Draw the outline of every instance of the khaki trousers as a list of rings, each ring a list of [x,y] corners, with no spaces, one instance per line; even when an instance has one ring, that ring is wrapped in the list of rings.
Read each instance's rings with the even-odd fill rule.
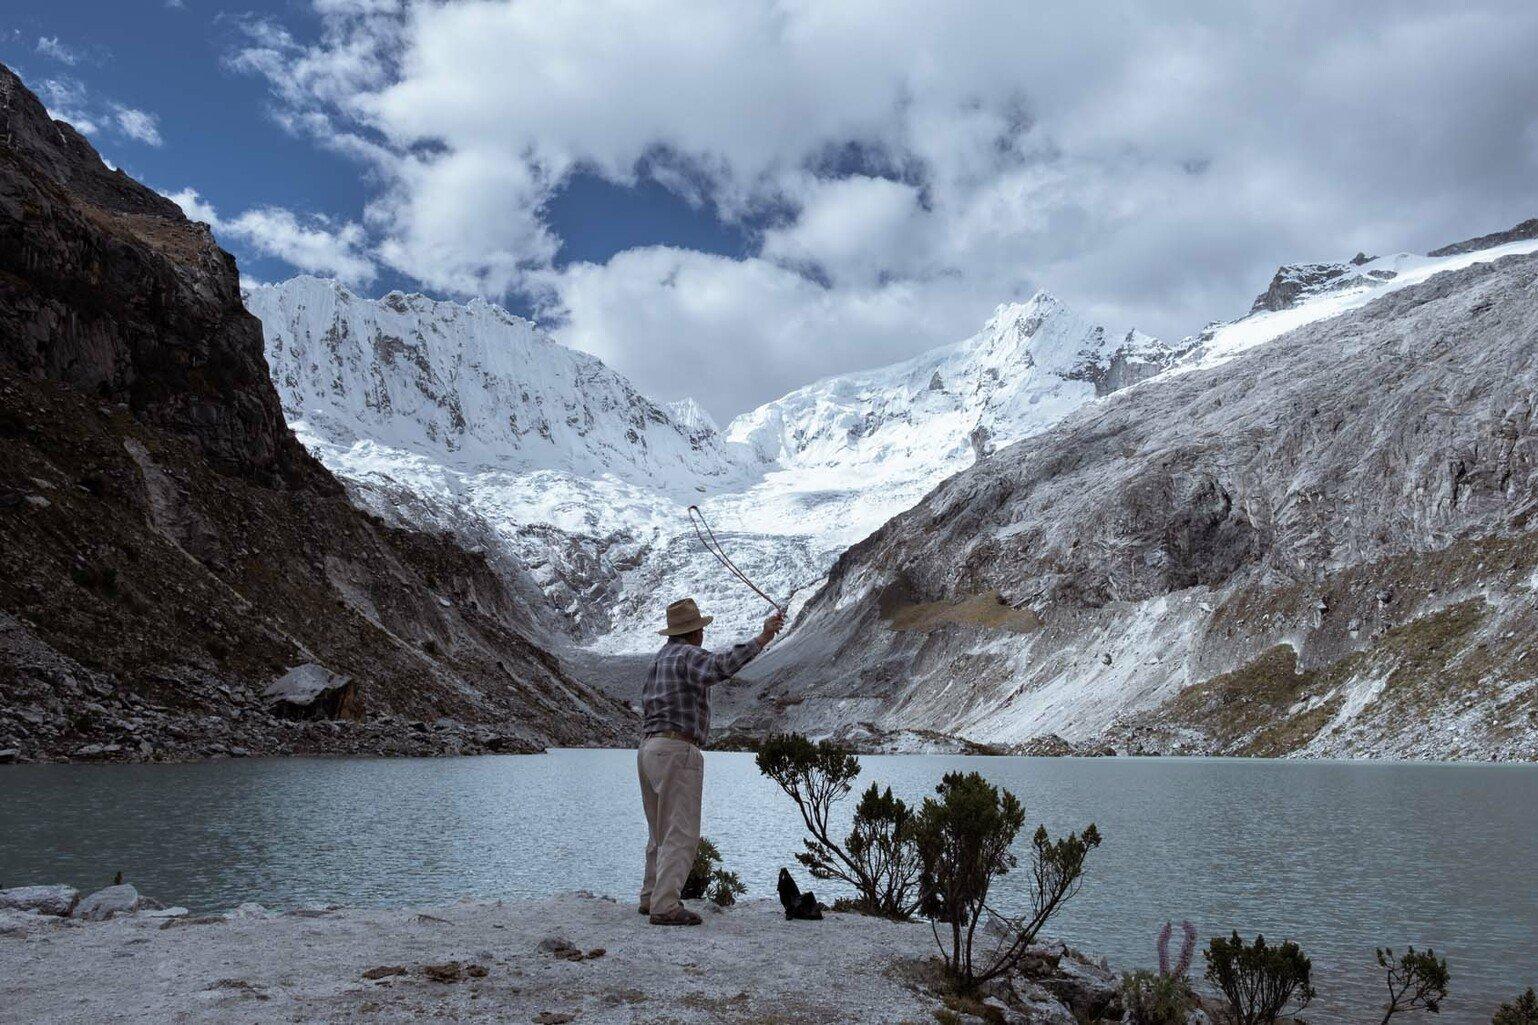
[[[646,849],[645,874],[640,899],[641,905],[648,905],[652,914],[667,914],[681,907],[680,892],[689,874],[699,845],[704,758],[696,745],[670,737],[649,737],[644,740],[638,752],[638,773],[649,835]]]

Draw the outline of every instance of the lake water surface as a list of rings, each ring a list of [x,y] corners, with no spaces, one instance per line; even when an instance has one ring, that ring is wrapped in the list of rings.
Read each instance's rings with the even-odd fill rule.
[[[1306,1016],[1318,1022],[1371,1021],[1382,984],[1373,961],[1374,946],[1430,946],[1449,957],[1453,994],[1439,1018],[1444,1023],[1487,1023],[1495,1004],[1538,982],[1538,767],[1172,759],[1062,759],[865,756],[861,781],[880,780],[911,800],[923,797],[947,770],[976,770],[1020,795],[1029,813],[1021,853],[1037,821],[1056,832],[1096,822],[1104,837],[1083,892],[1053,927],[1054,933],[1124,969],[1154,964],[1154,936],[1165,919],[1190,918],[1206,938],[1231,929],[1297,940],[1313,958],[1320,998]],[[588,889],[625,897],[637,889],[644,832],[632,750],[558,750],[547,755],[421,760],[251,760],[175,766],[19,766],[0,769],[0,885],[69,881],[83,889],[106,884],[119,869],[145,893],[198,910],[223,909],[248,900],[279,907],[312,902],[400,904]],[[756,772],[751,754],[707,753],[705,829],[756,897],[773,896],[775,875],[799,845],[802,828],[791,801]]]

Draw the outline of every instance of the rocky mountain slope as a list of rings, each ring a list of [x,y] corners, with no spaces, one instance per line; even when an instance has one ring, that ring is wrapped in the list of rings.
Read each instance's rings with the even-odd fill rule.
[[[437,461],[468,472],[487,467],[523,471],[564,471],[657,488],[688,486],[731,471],[718,436],[699,407],[679,407],[688,424],[638,393],[628,381],[594,357],[553,343],[532,324],[480,299],[464,305],[394,292],[377,302],[362,300],[333,282],[305,276],[278,285],[248,290],[245,301],[267,326],[267,362],[287,412],[301,414],[307,430],[338,447],[365,441],[379,447],[432,455]]]
[[[1113,396],[953,477],[838,560],[827,585],[806,607],[789,643],[756,664],[763,686],[743,700],[735,728],[749,732],[785,727],[879,739],[890,731],[925,730],[1036,750],[1127,750],[1259,754],[1538,758],[1538,501],[1538,241],[1520,228],[1484,246],[1447,247],[1442,258],[1361,259],[1335,273],[1285,268],[1249,318],[1202,333],[1181,370]],[[1300,316],[1320,302],[1334,313],[1257,345],[1255,319]]]
[[[9,760],[69,756],[136,759],[311,750],[415,751],[527,749],[552,741],[603,741],[628,728],[629,712],[579,683],[532,638],[538,632],[507,577],[443,538],[393,529],[353,507],[336,480],[293,439],[268,376],[259,324],[241,305],[234,260],[173,204],[108,166],[72,127],[53,120],[14,74],[0,66],[11,144],[0,150],[0,757]],[[273,716],[262,692],[288,669],[314,663],[354,684],[349,721],[292,722]]]
[[[246,305],[263,320],[269,363],[288,418],[305,444],[348,484],[360,504],[388,520],[446,532],[512,566],[529,566],[554,613],[547,622],[600,656],[649,650],[660,598],[692,593],[712,609],[726,634],[751,631],[766,610],[761,601],[725,574],[697,542],[685,511],[698,502],[739,565],[781,599],[806,598],[841,551],[982,454],[1043,429],[1078,406],[1172,365],[1176,352],[1135,331],[1117,336],[1084,321],[1047,294],[1000,308],[978,336],[894,366],[820,381],[740,417],[722,431],[692,400],[658,407],[598,361],[557,344],[532,325],[483,302],[460,305],[393,293],[377,301],[357,297],[336,283],[302,278],[248,291]]]

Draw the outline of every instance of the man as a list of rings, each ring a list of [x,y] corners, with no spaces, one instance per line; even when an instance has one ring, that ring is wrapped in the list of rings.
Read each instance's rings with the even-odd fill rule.
[[[767,646],[782,628],[783,616],[778,612],[766,619],[759,636],[718,655],[703,649],[704,629],[714,618],[701,615],[694,598],[685,598],[667,606],[666,628],[658,632],[669,639],[653,660],[643,691],[643,740],[638,755],[638,771],[649,835],[639,909],[653,925],[698,925],[702,919],[680,903],[680,893],[693,863],[700,840],[703,759],[700,749],[707,741],[710,723],[710,687],[733,676]]]

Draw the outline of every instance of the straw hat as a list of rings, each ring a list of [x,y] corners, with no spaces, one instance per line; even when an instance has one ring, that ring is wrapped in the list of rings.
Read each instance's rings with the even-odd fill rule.
[[[677,636],[691,633],[704,627],[713,621],[713,616],[701,616],[695,599],[691,597],[672,602],[667,608],[666,613],[667,627],[657,632],[664,636]]]

